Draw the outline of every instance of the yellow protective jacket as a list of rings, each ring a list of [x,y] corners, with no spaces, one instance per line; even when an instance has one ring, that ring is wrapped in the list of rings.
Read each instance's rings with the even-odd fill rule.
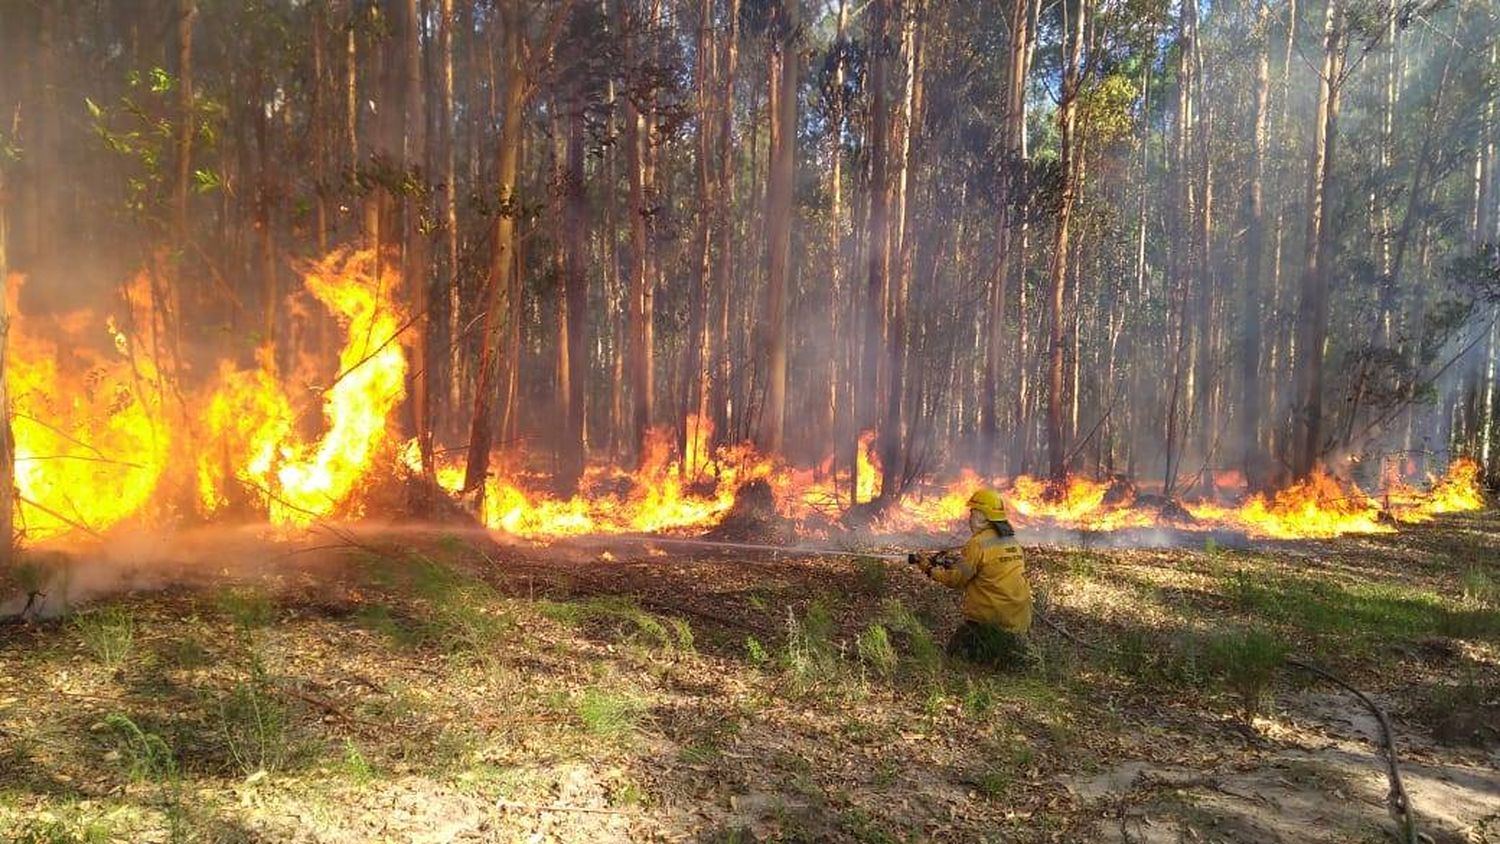
[[[1014,633],[1027,633],[1032,622],[1032,596],[1024,572],[1024,564],[1021,546],[1014,537],[1001,537],[993,527],[987,526],[975,533],[962,548],[959,562],[951,567],[930,567],[928,573],[931,578],[947,586],[964,591],[960,609],[966,619],[982,623],[993,624]]]

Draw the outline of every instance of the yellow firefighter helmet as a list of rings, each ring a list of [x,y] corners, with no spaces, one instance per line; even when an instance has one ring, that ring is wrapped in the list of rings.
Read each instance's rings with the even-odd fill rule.
[[[1004,503],[999,492],[989,488],[981,488],[973,493],[967,503],[969,509],[978,511],[987,519],[991,521],[1007,521],[1007,515]]]

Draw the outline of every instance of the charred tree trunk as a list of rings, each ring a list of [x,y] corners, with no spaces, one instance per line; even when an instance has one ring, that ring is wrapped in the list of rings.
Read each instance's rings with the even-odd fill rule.
[[[681,393],[682,401],[678,442],[684,469],[690,476],[696,476],[707,455],[693,452],[693,446],[701,440],[696,431],[706,420],[710,373],[707,355],[709,346],[708,312],[711,296],[712,221],[718,212],[715,201],[711,159],[712,142],[710,98],[710,69],[715,51],[712,36],[712,1],[700,0],[695,71],[695,96],[698,115],[696,134],[695,167],[698,210],[693,246],[694,276],[688,327],[688,345]]]
[[[562,484],[569,491],[575,490],[584,467],[587,449],[586,434],[589,335],[587,315],[588,304],[586,243],[588,235],[588,217],[585,198],[584,125],[583,103],[573,102],[567,113],[566,161],[563,185],[564,255],[568,397],[565,423],[567,444],[564,452]]]
[[[631,408],[630,439],[638,460],[644,454],[647,435],[653,423],[654,391],[654,353],[652,337],[654,272],[651,254],[650,221],[651,210],[648,206],[651,128],[634,94],[627,92],[625,96],[626,152],[629,171],[629,207],[632,255],[628,299],[628,380],[631,387]],[[623,0],[618,9],[625,43],[626,65],[632,67],[646,42],[640,34],[641,22],[634,6],[636,0]]]
[[[735,78],[737,73],[740,0],[729,0],[727,14],[729,29],[725,39],[718,119],[719,123],[716,154],[718,205],[723,211],[714,222],[719,247],[713,287],[717,295],[717,311],[713,321],[708,358],[713,369],[710,382],[711,393],[708,403],[712,411],[716,436],[722,440],[729,435],[731,420],[729,412],[730,386],[732,375],[730,321],[734,259],[734,218],[736,212],[733,157],[735,147],[733,134]]]
[[[435,299],[430,270],[430,243],[424,228],[426,190],[407,190],[403,192],[404,210],[404,248],[402,252],[402,281],[406,288],[411,316],[411,411],[413,430],[418,443],[423,474],[430,480],[435,478],[431,416],[429,348],[430,305]],[[414,175],[411,181],[424,186],[430,172],[423,60],[421,45],[422,17],[418,0],[406,0],[403,25],[405,94],[405,141],[403,151],[404,170]]]
[[[892,124],[891,148],[901,150],[896,181],[898,185],[896,216],[898,222],[892,248],[899,257],[888,310],[889,381],[885,394],[886,404],[880,430],[880,447],[882,466],[881,499],[887,502],[895,501],[903,491],[906,466],[907,417],[905,411],[909,346],[908,325],[909,303],[917,238],[911,230],[910,213],[916,191],[914,173],[922,114],[922,3],[918,0],[906,12],[902,23],[905,62],[902,119]]]
[[[190,186],[192,171],[192,143],[194,131],[194,79],[192,58],[194,25],[198,12],[196,0],[180,0],[178,28],[179,42],[178,70],[179,74],[179,108],[180,112],[177,143],[177,169],[174,190],[174,237],[179,260],[187,247]]]
[[[5,165],[0,162],[0,575],[6,574],[12,565],[16,544],[14,518],[17,504],[15,482],[15,459],[8,385],[8,342],[10,326],[8,249],[10,196],[8,190]]]

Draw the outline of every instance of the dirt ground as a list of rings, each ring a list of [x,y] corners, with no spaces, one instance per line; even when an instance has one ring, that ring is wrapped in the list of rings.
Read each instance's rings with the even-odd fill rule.
[[[954,596],[893,561],[594,541],[528,548],[458,531],[349,529],[272,543],[252,531],[215,533],[35,559],[28,583],[47,592],[41,618],[0,626],[0,841],[852,841],[1371,842],[1393,840],[1376,720],[1347,692],[1281,663],[1288,654],[1325,666],[1367,692],[1390,714],[1418,828],[1435,842],[1500,842],[1500,516],[1487,512],[1373,537],[1231,549],[1190,538],[1171,550],[1028,547],[1028,568],[1057,627],[1037,626],[1033,667],[1013,675],[946,660],[940,649],[957,621]],[[0,615],[25,606],[20,595],[0,606]]]

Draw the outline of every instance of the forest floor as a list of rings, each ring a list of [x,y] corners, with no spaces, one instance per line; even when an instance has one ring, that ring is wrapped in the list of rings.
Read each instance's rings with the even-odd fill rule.
[[[1108,651],[1087,650],[1039,625],[1037,666],[1009,676],[943,660],[941,644],[956,623],[955,597],[899,565],[871,559],[668,553],[647,547],[522,549],[455,533],[365,533],[248,562],[232,543],[204,543],[191,570],[129,572],[116,592],[53,619],[0,626],[0,839],[28,842],[273,841],[893,841],[1391,841],[1376,723],[1347,692],[1279,664],[1287,652],[1326,666],[1367,691],[1390,713],[1419,827],[1437,843],[1500,840],[1500,514],[1486,512],[1378,536],[1228,550],[1211,543],[1175,550],[1028,549],[1029,570],[1057,624]],[[75,556],[50,560],[74,585],[96,583],[118,564]]]

